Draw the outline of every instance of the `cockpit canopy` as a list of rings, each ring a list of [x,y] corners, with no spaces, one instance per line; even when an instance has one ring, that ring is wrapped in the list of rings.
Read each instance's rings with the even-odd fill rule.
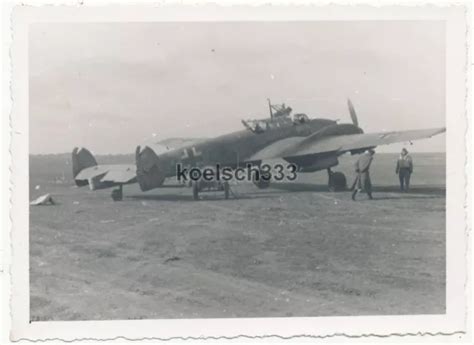
[[[309,117],[306,114],[302,113],[298,113],[293,116],[293,121],[295,124],[304,123],[309,121]]]
[[[292,120],[291,116],[292,108],[284,104],[278,105],[274,105],[269,102],[270,114],[270,118],[264,119],[258,119],[242,120],[242,123],[246,128],[254,133],[262,133],[268,130],[284,127],[301,124],[308,122],[310,120],[306,114],[299,113],[294,115]]]
[[[264,132],[268,130],[279,128],[292,125],[292,122],[290,118],[278,118],[276,119],[258,119],[242,120],[242,123],[246,128],[255,133],[260,133]]]

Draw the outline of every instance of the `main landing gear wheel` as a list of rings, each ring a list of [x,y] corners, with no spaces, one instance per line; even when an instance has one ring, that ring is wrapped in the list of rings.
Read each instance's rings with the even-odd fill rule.
[[[346,176],[341,172],[332,172],[329,168],[328,170],[328,187],[331,192],[343,191],[347,190],[347,183]]]
[[[192,184],[193,200],[198,201],[199,199],[199,193],[202,191],[206,192],[207,191],[223,191],[224,193],[224,197],[225,199],[229,199],[230,195],[230,186],[228,182],[227,181],[222,183],[216,182],[193,181]]]
[[[260,171],[260,179],[257,181],[258,180],[254,180],[253,183],[260,189],[265,189],[269,187],[270,186],[271,174],[270,172],[266,173]]]
[[[114,202],[115,201],[122,201],[123,199],[123,194],[122,185],[120,185],[119,188],[112,190],[111,196]]]
[[[223,183],[223,185],[224,195],[225,199],[229,199],[230,189],[229,183],[227,181]]]
[[[192,184],[193,200],[197,201],[198,199],[199,201],[199,185],[197,181],[193,181]]]

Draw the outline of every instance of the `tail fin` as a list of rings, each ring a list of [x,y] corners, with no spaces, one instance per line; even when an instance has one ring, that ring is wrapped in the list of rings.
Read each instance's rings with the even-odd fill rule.
[[[84,148],[77,148],[77,147],[73,149],[72,154],[72,166],[73,174],[74,178],[84,169],[89,167],[96,166],[97,162],[93,155],[92,155],[90,151]]]
[[[165,172],[163,171],[159,156],[156,153],[150,146],[146,146],[142,149],[139,145],[136,149],[136,163],[137,179],[141,190],[146,191],[155,188],[160,187],[163,183],[165,179]]]

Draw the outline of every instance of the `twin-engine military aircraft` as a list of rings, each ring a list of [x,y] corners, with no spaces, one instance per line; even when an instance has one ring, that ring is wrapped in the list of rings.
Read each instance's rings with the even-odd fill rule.
[[[142,192],[163,186],[165,179],[177,176],[177,164],[189,167],[218,166],[233,169],[250,165],[259,169],[263,162],[275,159],[281,159],[297,167],[297,171],[303,173],[327,170],[329,190],[344,190],[347,184],[345,175],[341,172],[335,172],[330,169],[338,165],[338,157],[345,153],[358,154],[377,146],[426,138],[445,132],[445,128],[441,128],[373,133],[366,133],[360,128],[355,110],[349,99],[348,106],[352,123],[344,123],[340,124],[333,120],[319,118],[311,119],[305,114],[296,114],[291,117],[292,108],[283,105],[272,105],[269,100],[270,119],[241,121],[246,129],[212,138],[187,142],[184,146],[171,148],[169,146],[155,145],[138,146],[135,153],[136,165],[99,165],[88,150],[75,148],[72,153],[73,175],[78,186],[88,185],[92,190],[118,186],[112,193],[114,200],[122,200],[122,185],[138,182]],[[193,197],[198,200],[198,193],[209,186],[203,183],[193,183]],[[267,188],[270,183],[267,179],[254,182],[260,188]],[[228,183],[218,183],[217,188],[223,190],[228,198]]]

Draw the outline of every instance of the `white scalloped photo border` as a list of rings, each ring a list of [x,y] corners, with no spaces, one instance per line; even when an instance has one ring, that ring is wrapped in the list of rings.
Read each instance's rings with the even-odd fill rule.
[[[9,272],[11,300],[11,340],[39,340],[58,339],[66,341],[79,340],[132,339],[150,340],[193,339],[281,339],[316,338],[328,341],[369,340],[398,337],[413,341],[413,337],[425,336],[424,341],[435,341],[444,335],[451,340],[465,339],[470,328],[470,279],[468,275],[470,248],[468,241],[470,226],[469,194],[470,180],[467,155],[468,121],[470,114],[470,79],[469,48],[471,9],[468,3],[433,5],[412,4],[404,5],[378,5],[374,3],[336,2],[308,5],[308,1],[284,2],[284,5],[267,5],[261,1],[240,1],[226,2],[225,6],[199,4],[189,5],[155,3],[138,5],[88,4],[65,6],[18,6],[14,8],[11,20],[12,35],[11,56],[11,86],[3,95],[12,97],[12,109],[10,122],[11,144],[11,228],[9,248],[10,266],[4,269]],[[29,244],[28,136],[28,26],[34,22],[138,22],[173,21],[216,21],[221,21],[352,20],[440,20],[446,23],[446,140],[447,144],[446,235],[447,262],[446,273],[446,315],[363,316],[214,319],[195,319],[106,321],[29,322]],[[238,3],[246,3],[252,6],[234,6]]]

